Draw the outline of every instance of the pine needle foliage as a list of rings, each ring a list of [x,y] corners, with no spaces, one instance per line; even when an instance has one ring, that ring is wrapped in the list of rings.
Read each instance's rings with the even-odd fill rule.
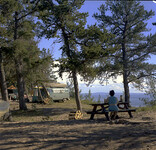
[[[56,0],[54,4],[51,0],[45,0],[41,2],[40,9],[41,11],[43,8],[43,11],[39,13],[39,19],[41,19],[40,36],[45,36],[47,39],[57,37],[62,45],[61,49],[62,51],[62,56],[59,60],[60,64],[60,70],[59,72],[61,77],[63,72],[68,72],[73,80],[75,91],[75,96],[78,110],[82,110],[80,100],[78,84],[77,75],[80,74],[87,80],[90,78],[87,76],[96,76],[96,74],[91,67],[95,62],[95,60],[99,58],[109,54],[111,50],[107,48],[107,43],[113,36],[107,32],[104,28],[100,29],[95,25],[85,27],[86,23],[86,18],[88,15],[88,13],[81,13],[78,11],[84,3],[84,0],[78,0],[80,1],[74,0],[69,1],[67,0]]]
[[[105,63],[101,63],[101,72],[100,76],[106,75],[108,77],[115,77],[118,75],[123,75],[123,80],[125,96],[125,101],[129,103],[129,83],[135,84],[139,87],[142,82],[145,81],[146,77],[155,75],[155,65],[147,63],[147,61],[150,57],[150,55],[155,53],[156,47],[154,40],[156,35],[150,35],[146,36],[145,32],[148,32],[146,20],[147,22],[154,14],[153,10],[149,11],[145,10],[143,5],[142,5],[137,1],[113,1],[107,0],[105,5],[101,5],[99,9],[99,13],[95,13],[94,16],[99,23],[99,27],[106,27],[111,33],[115,35],[113,42],[114,45],[119,45],[120,49],[105,61],[108,61]],[[103,73],[103,68],[107,68],[107,74]]]

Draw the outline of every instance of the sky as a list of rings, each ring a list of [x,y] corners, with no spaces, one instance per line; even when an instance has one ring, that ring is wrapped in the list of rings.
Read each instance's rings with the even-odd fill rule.
[[[89,89],[90,89],[92,93],[100,92],[104,92],[108,93],[109,91],[113,89],[114,90],[118,93],[123,93],[123,88],[122,77],[120,76],[115,80],[115,84],[112,79],[110,79],[108,84],[104,83],[101,85],[97,79],[92,85],[88,86],[82,81],[81,82],[81,77],[78,77],[79,81],[79,88],[81,89],[82,93],[88,93]],[[92,17],[94,13],[98,12],[98,7],[99,9],[100,5],[104,3],[104,1],[96,0],[86,0],[83,6],[81,7],[80,12],[88,12],[89,14],[88,18],[87,19],[87,24],[90,25],[95,24],[97,21]],[[59,50],[60,46],[61,45],[57,43],[57,39],[52,39],[48,40],[44,38],[42,38],[39,43],[38,47],[41,49],[43,48],[50,49],[55,60],[57,60],[60,56],[61,58],[61,51]],[[152,30],[149,32],[153,34],[156,33],[156,26],[153,26],[152,23],[155,22],[156,22],[156,2],[154,1],[141,1],[141,4],[144,5],[144,8],[149,11],[152,9],[154,12],[155,10],[155,16],[148,20],[147,28]],[[63,78],[64,79],[58,78],[58,82],[65,83],[68,81],[68,75],[64,73]],[[131,85],[130,86],[130,92],[133,93],[138,93],[140,92]],[[152,56],[150,60],[148,61],[151,63],[156,64],[156,56]]]

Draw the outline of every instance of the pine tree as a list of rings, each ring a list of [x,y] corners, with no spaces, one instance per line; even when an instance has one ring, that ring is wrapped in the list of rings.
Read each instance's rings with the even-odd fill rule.
[[[115,37],[112,41],[112,44],[120,46],[120,49],[113,56],[108,59],[106,64],[104,64],[104,67],[108,66],[109,70],[107,75],[108,77],[112,76],[123,75],[123,80],[125,96],[125,101],[129,103],[129,83],[140,84],[143,78],[153,75],[155,71],[155,66],[151,65],[146,62],[150,56],[150,53],[154,52],[154,46],[152,43],[154,36],[151,35],[146,37],[144,34],[144,32],[148,31],[146,27],[147,23],[144,23],[155,14],[153,11],[146,11],[143,6],[139,2],[135,1],[111,1],[107,0],[106,5],[102,5],[99,9],[100,13],[95,13],[94,16],[98,21],[100,27],[106,27],[111,33],[115,35]],[[108,11],[112,13],[109,16],[107,13]]]
[[[4,68],[6,73],[6,77],[8,84],[13,84],[18,86],[19,104],[20,109],[27,109],[24,98],[24,91],[28,88],[34,84],[39,80],[49,80],[50,75],[51,71],[49,69],[52,64],[52,57],[50,53],[48,51],[44,50],[40,51],[37,46],[38,43],[34,40],[36,27],[36,23],[35,23],[33,15],[37,9],[37,7],[39,0],[31,1],[24,1],[10,0],[6,1],[2,0],[0,4],[1,9],[1,13],[0,17],[2,24],[1,28],[2,28],[5,34],[2,35],[1,42],[3,42],[5,38],[5,43],[2,48],[5,55],[3,56],[5,66]],[[17,80],[17,82],[14,81]]]
[[[59,59],[60,65],[60,70],[59,72],[61,77],[63,72],[68,72],[73,80],[75,92],[75,97],[78,110],[82,110],[82,108],[79,93],[79,88],[77,76],[79,74],[83,75],[84,78],[88,80],[88,75],[91,74],[96,76],[95,72],[90,68],[95,62],[94,60],[108,54],[108,52],[105,47],[111,36],[104,30],[99,29],[98,27],[94,25],[89,27],[89,26],[85,29],[87,13],[81,13],[77,11],[80,9],[84,1],[84,0],[75,1],[77,0],[70,1],[66,0],[57,0],[55,5],[51,0],[43,0],[40,9],[41,11],[42,7],[44,11],[40,12],[39,17],[43,22],[41,35],[45,35],[47,39],[54,37],[58,37],[62,43],[62,48],[61,46],[62,54],[62,58]]]
[[[15,62],[16,71],[17,79],[18,92],[19,100],[19,106],[21,110],[23,110],[27,109],[24,98],[24,91],[25,83],[23,73],[23,67],[22,56],[24,51],[26,51],[30,39],[34,38],[34,34],[33,29],[35,27],[34,24],[32,16],[31,16],[33,12],[34,12],[36,7],[36,3],[38,3],[38,0],[37,2],[21,1],[16,1],[15,3],[15,7],[13,19],[13,27],[11,24],[10,28],[13,32],[13,45],[14,53],[13,57]]]
[[[6,22],[2,27],[5,31],[6,29],[7,38],[4,39],[7,40],[7,46],[11,48],[12,50],[11,54],[10,54],[14,60],[15,64],[16,73],[17,77],[18,92],[19,100],[19,107],[24,110],[27,109],[24,98],[24,84],[25,86],[23,71],[23,60],[22,56],[24,55],[28,48],[31,42],[35,35],[34,31],[33,30],[35,29],[35,25],[33,21],[32,14],[33,13],[34,13],[37,7],[39,0],[37,1],[24,1],[10,0],[8,1],[2,0],[2,2],[4,5],[2,7],[5,14],[5,12],[7,9],[9,13],[8,14],[9,17],[6,17]]]
[[[8,100],[8,94],[5,76],[4,65],[4,57],[6,49],[8,49],[7,44],[8,40],[7,42],[8,36],[6,30],[7,19],[10,19],[11,15],[10,14],[10,9],[8,9],[11,5],[12,7],[13,1],[11,0],[10,2],[7,0],[6,1],[2,0],[1,2],[0,0],[0,87],[2,95],[2,99],[6,101]]]

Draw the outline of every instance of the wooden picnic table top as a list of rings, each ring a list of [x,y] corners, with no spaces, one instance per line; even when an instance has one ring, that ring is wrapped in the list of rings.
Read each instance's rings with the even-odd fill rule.
[[[92,104],[89,104],[93,106],[93,111],[95,111],[99,105],[102,109],[106,110],[105,109],[109,107],[109,103],[96,103]],[[129,109],[130,108],[128,104],[130,103],[124,102],[118,102],[117,105],[119,109]]]

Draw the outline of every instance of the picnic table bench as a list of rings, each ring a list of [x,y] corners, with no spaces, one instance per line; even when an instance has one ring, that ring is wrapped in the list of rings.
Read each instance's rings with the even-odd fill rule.
[[[110,120],[109,115],[109,109],[108,111],[109,104],[107,103],[102,103],[98,104],[89,104],[93,106],[93,107],[92,111],[87,111],[87,114],[91,114],[90,118],[91,120],[94,119],[95,114],[104,114],[105,116],[108,121]],[[119,109],[118,112],[128,112],[128,113],[131,119],[133,117],[131,112],[135,112],[136,110],[137,109],[132,109],[128,107],[128,103],[124,102],[119,102],[117,105]],[[100,110],[99,108],[100,106]]]

